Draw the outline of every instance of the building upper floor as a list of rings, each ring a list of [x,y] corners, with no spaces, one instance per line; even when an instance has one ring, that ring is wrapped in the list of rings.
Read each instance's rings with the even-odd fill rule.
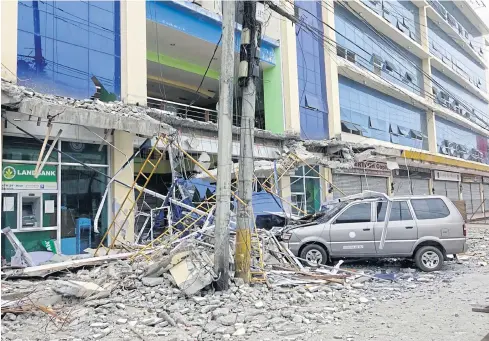
[[[39,92],[80,99],[89,98],[99,98],[104,101],[126,100],[163,109],[176,116],[202,121],[217,123],[217,115],[222,39],[221,30],[221,1],[160,1],[150,0],[136,4],[129,1],[14,1],[7,5],[1,4],[10,14],[10,27],[15,27],[2,44],[4,48],[16,51],[14,59],[7,70],[3,67],[2,77],[13,77],[19,84],[28,86]],[[263,16],[260,52],[260,66],[257,80],[256,127],[280,133],[285,131],[282,85],[283,72],[281,62],[281,18],[266,7]],[[242,4],[237,3],[235,37],[236,74],[238,70],[243,11]],[[239,127],[242,96],[242,89],[236,84],[234,93],[235,105],[233,124]],[[127,75],[132,72],[139,73],[135,80]]]
[[[385,143],[402,148],[412,148],[487,163],[487,138],[489,134],[489,95],[486,84],[488,65],[484,36],[489,30],[471,8],[456,1],[301,1],[283,0],[280,5],[294,20],[284,17],[264,6],[255,115],[255,127],[277,133],[293,130],[305,139],[318,140],[357,135],[369,143]],[[177,117],[217,123],[221,48],[221,1],[150,1],[143,2],[121,1],[14,1],[4,5],[12,10],[4,25],[10,20],[17,33],[2,36],[2,76],[12,74],[17,82],[41,92],[81,99],[94,97],[106,101],[121,100],[160,108]],[[236,74],[238,70],[242,9],[238,3],[235,39]],[[242,90],[237,85],[234,92],[235,104],[233,124],[239,127]],[[13,50],[13,61],[9,63],[3,54]],[[450,139],[449,132],[463,136],[463,140]]]

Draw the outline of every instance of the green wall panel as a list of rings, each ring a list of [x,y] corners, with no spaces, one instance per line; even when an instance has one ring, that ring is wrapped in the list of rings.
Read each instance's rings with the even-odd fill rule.
[[[15,233],[15,235],[19,240],[28,252],[39,251],[46,251],[46,249],[41,245],[41,241],[45,240],[56,239],[56,230],[50,230],[48,231],[39,231],[27,232]],[[9,262],[11,258],[15,253],[12,246],[4,234],[1,235],[2,256]]]
[[[276,133],[284,133],[284,115],[283,100],[282,85],[281,62],[280,48],[275,48],[275,66],[264,70],[263,71],[264,106],[265,112],[265,126],[266,130]]]

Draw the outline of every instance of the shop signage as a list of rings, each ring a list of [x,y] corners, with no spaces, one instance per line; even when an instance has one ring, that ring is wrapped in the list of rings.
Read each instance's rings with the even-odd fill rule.
[[[482,176],[474,175],[467,175],[463,174],[462,177],[462,182],[469,183],[481,183],[482,181]]]
[[[394,176],[401,177],[409,177],[419,179],[430,179],[431,177],[431,171],[430,169],[415,167],[409,167],[409,169],[404,166],[401,166],[401,168],[393,171],[394,172]]]
[[[4,163],[2,170],[2,190],[41,190],[48,189],[50,190],[57,189],[57,172],[55,166],[45,165],[39,176],[35,179],[34,172],[36,165],[32,164],[8,164]]]
[[[354,167],[346,169],[335,169],[334,173],[353,174],[367,175],[382,176],[386,176],[386,177],[390,176],[391,172],[387,167],[386,163],[371,162],[367,161],[361,162],[355,162]]]
[[[443,171],[434,170],[436,171],[433,171],[434,175],[434,180],[451,181],[459,181],[461,180],[461,176],[459,173],[455,173]]]

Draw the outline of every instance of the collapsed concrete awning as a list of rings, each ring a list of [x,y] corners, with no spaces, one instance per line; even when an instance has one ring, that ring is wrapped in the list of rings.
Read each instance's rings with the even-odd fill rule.
[[[153,118],[146,114],[147,108],[115,102],[105,103],[99,100],[76,100],[71,98],[49,95],[43,95],[14,84],[2,80],[2,108],[8,111],[12,111],[47,120],[51,119],[57,123],[71,124],[106,129],[112,129],[131,132],[137,134],[147,137],[151,137],[161,133],[173,134],[174,130],[170,125],[161,122]]]

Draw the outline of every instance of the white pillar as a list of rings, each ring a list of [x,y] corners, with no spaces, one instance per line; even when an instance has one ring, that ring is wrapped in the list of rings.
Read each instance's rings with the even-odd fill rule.
[[[122,131],[115,131],[113,137],[113,144],[118,150],[112,148],[112,176],[116,175],[115,174],[133,153],[133,143],[134,135],[130,133]],[[122,240],[130,242],[134,242],[134,209],[131,213],[129,211],[135,198],[132,191],[124,205],[123,210],[119,214],[117,218],[117,224],[111,230],[110,238],[114,238],[116,232],[121,226],[122,222],[128,214],[130,215],[122,231],[118,236],[118,240]],[[129,188],[113,181],[112,187],[113,201],[112,211],[113,215],[109,223],[110,224],[115,216],[126,196],[130,190]],[[124,169],[122,170],[115,179],[131,186],[134,180],[133,162]]]
[[[291,21],[284,19],[281,20],[281,55],[283,82],[283,87],[285,128],[286,131],[300,134],[299,91],[297,61],[297,59],[295,25],[293,25]],[[290,4],[286,2],[284,6],[290,7]]]
[[[124,103],[146,105],[147,99],[147,60],[146,55],[147,51],[146,46],[146,1],[121,0],[120,4],[121,40],[121,98]]]
[[[338,70],[336,60],[336,52],[331,50],[336,40],[336,34],[334,30],[335,26],[334,3],[332,0],[327,0],[322,8],[322,18],[324,22],[323,28],[326,39],[333,43],[328,43],[324,44],[324,57],[327,96],[328,114],[329,138],[340,137],[341,133],[341,122],[339,96],[339,89]]]

